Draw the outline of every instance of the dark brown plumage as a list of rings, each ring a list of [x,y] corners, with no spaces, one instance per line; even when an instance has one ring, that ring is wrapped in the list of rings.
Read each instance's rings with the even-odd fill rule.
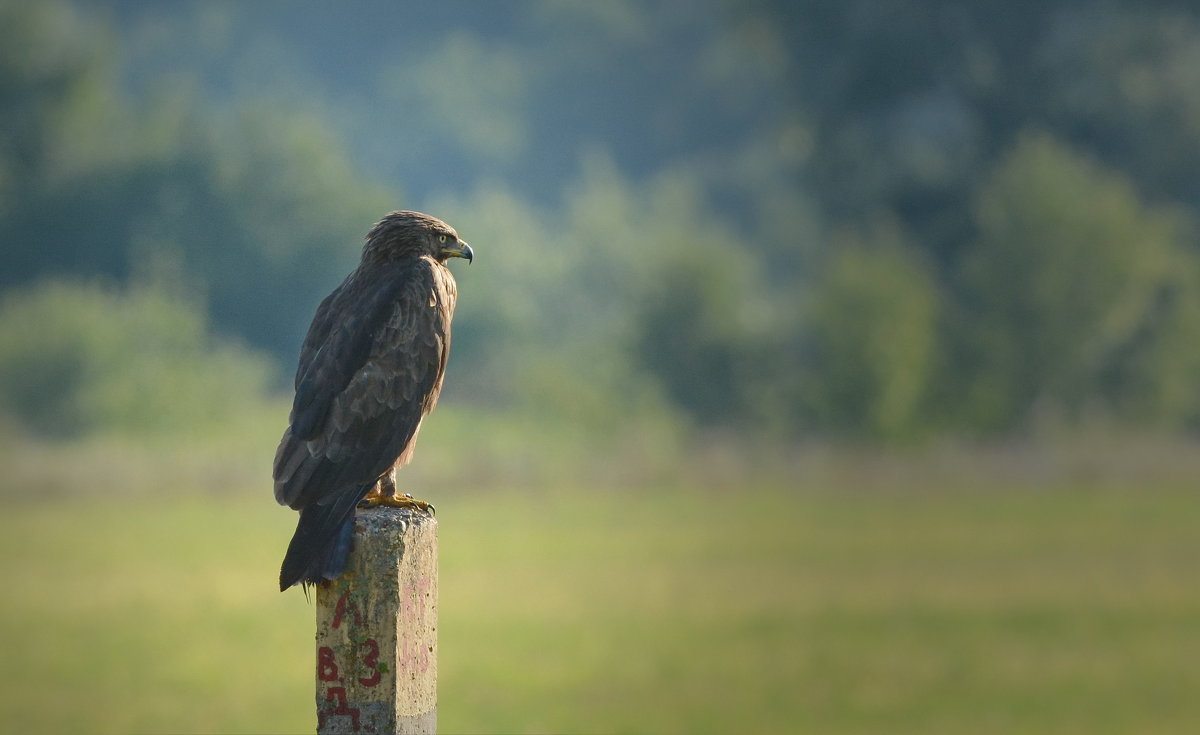
[[[453,257],[474,258],[470,248],[445,222],[419,212],[403,211],[389,213],[368,233],[359,266],[319,306],[301,349],[289,426],[284,433],[274,460],[274,493],[278,502],[300,511],[300,519],[281,568],[280,589],[336,578],[345,567],[355,506],[374,488],[394,491],[394,472],[409,462],[422,419],[437,404],[451,343],[451,322],[457,295],[455,280],[444,262]]]

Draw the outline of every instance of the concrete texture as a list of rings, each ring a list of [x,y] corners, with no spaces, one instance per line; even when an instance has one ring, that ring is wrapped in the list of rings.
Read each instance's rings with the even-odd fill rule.
[[[355,521],[354,544],[347,570],[339,579],[317,588],[316,675],[316,701],[319,734],[366,733],[432,733],[436,731],[437,631],[437,523],[435,517],[418,510],[379,507],[358,510]]]

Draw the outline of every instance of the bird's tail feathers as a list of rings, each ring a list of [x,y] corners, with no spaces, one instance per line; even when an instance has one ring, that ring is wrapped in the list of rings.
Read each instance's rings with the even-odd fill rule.
[[[353,517],[356,505],[369,489],[371,485],[365,485],[357,492],[346,492],[328,505],[310,505],[301,510],[296,530],[289,544],[280,572],[280,590],[284,590],[301,583],[307,592],[308,586],[336,578],[344,571],[350,550],[353,530]]]

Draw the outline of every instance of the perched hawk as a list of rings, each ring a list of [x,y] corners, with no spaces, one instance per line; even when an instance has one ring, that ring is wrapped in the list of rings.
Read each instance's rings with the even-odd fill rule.
[[[456,300],[456,283],[445,262],[453,256],[473,260],[471,247],[441,220],[418,212],[400,211],[388,214],[367,234],[360,265],[319,305],[300,352],[292,411],[274,460],[274,496],[279,503],[300,511],[298,526],[286,552],[280,575],[281,591],[301,582],[305,586],[337,577],[343,571],[349,551],[355,508],[362,501],[428,509],[427,503],[396,493],[395,471],[409,462],[423,417],[434,408],[441,389],[451,341],[451,322]]]

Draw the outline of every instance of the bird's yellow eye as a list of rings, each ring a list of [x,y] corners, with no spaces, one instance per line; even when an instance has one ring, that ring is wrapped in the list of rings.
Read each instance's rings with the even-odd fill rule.
[[[444,243],[446,242],[447,238],[447,236],[443,234],[439,236],[439,242]]]

